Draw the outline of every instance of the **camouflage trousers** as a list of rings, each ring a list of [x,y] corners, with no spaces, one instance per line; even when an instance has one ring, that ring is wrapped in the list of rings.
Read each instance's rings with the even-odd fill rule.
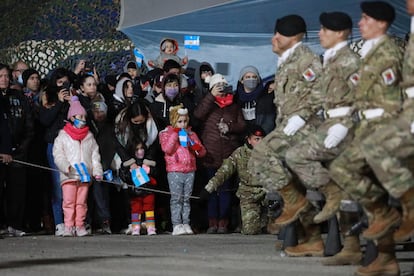
[[[406,160],[414,155],[414,135],[410,132],[411,124],[411,118],[405,118],[401,116],[381,130],[375,132],[367,137],[362,143],[360,148],[372,170],[373,170],[377,178],[388,193],[395,198],[399,198],[409,189],[414,186],[414,180],[412,172],[409,166],[411,160]]]
[[[285,162],[285,154],[288,149],[302,140],[315,129],[311,126],[307,125],[292,136],[285,135],[283,131],[285,124],[282,124],[263,138],[261,143],[256,145],[249,160],[248,166],[252,174],[252,183],[255,185],[264,187],[268,191],[275,191],[279,190],[288,184],[291,180],[292,176],[284,162]]]
[[[355,137],[351,143],[330,165],[330,174],[333,180],[346,192],[355,200],[359,202],[364,206],[380,200],[387,193],[369,174],[371,171],[370,165],[367,161],[365,154],[368,150],[372,155],[375,150],[370,150],[370,147],[381,146],[381,144],[385,142],[382,137],[388,137],[384,135],[390,127],[390,124],[386,123],[369,124],[368,122],[362,121],[355,132]],[[385,157],[377,155],[378,161],[383,161]]]
[[[261,229],[263,225],[262,218],[262,203],[264,198],[266,194],[262,188],[256,187],[251,187],[244,185],[240,185],[238,190],[236,193],[240,200],[241,217],[242,223],[242,227],[241,234],[252,235],[261,233]]]
[[[287,150],[285,158],[288,166],[298,177],[303,184],[308,188],[318,188],[329,183],[331,179],[329,173],[328,166],[332,160],[336,158],[347,146],[353,140],[353,133],[351,129],[345,139],[336,147],[329,149],[325,148],[324,143],[329,128],[336,123],[332,122],[327,122],[320,126],[316,132],[311,134],[306,138]]]

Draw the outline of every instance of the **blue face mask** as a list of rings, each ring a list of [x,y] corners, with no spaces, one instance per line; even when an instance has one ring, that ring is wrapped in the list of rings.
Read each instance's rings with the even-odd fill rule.
[[[75,118],[74,122],[73,123],[74,126],[79,129],[84,128],[86,125],[87,124],[86,121]]]

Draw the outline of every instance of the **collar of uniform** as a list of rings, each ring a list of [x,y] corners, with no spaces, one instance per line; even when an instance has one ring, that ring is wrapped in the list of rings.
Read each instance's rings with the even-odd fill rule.
[[[365,41],[360,51],[361,58],[365,58],[370,51],[370,50],[374,48],[374,46],[386,35],[382,35],[376,38],[370,39]]]
[[[301,40],[300,42],[297,43],[287,50],[280,56],[279,55],[278,62],[278,66],[279,68],[281,64],[285,62],[288,58],[294,51],[298,46],[302,44]]]
[[[347,41],[344,41],[337,43],[334,47],[327,49],[324,54],[323,65],[324,66],[328,63],[328,59],[329,60],[336,55],[337,52],[344,47],[348,46],[347,45]]]

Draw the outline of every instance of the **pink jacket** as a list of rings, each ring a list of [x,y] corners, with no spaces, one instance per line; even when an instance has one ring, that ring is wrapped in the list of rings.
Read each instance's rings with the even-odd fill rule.
[[[196,170],[196,157],[202,157],[206,154],[206,150],[199,139],[195,132],[191,131],[191,128],[187,129],[188,134],[191,140],[194,142],[195,146],[190,146],[185,147],[181,146],[179,141],[178,134],[172,126],[168,126],[164,130],[159,133],[159,139],[163,152],[165,153],[166,169],[167,172],[180,172],[185,173],[192,172]],[[197,151],[193,150],[198,147]]]

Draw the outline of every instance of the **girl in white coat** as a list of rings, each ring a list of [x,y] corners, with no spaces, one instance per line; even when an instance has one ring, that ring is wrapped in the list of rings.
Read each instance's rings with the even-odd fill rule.
[[[63,199],[63,206],[65,230],[63,236],[85,236],[89,234],[84,227],[84,222],[87,211],[87,201],[88,189],[91,182],[91,175],[97,180],[102,180],[102,171],[101,160],[98,146],[92,134],[86,124],[86,112],[79,102],[78,97],[74,96],[71,99],[70,106],[67,117],[69,121],[59,133],[54,142],[53,151],[53,157],[58,168],[61,172],[60,177],[62,187]]]

